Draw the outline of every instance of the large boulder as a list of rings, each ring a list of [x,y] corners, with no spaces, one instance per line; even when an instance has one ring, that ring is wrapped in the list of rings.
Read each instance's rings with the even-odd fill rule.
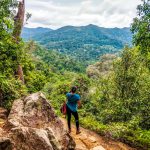
[[[0,140],[4,147],[6,142],[11,144],[9,145],[11,146],[6,147],[6,149],[10,148],[13,150],[68,150],[75,149],[75,143],[73,140],[64,128],[64,126],[60,119],[58,118],[49,102],[47,101],[45,97],[42,93],[38,92],[39,93],[32,94],[26,97],[14,101],[11,111],[8,117],[8,120],[4,128],[5,132],[7,133],[5,136],[5,140],[0,139]]]

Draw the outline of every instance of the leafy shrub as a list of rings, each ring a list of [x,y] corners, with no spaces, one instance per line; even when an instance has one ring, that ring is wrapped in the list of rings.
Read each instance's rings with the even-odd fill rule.
[[[14,78],[7,78],[1,75],[0,76],[0,91],[2,95],[3,99],[3,102],[2,100],[1,105],[5,107],[6,108],[10,109],[13,101],[14,100],[21,97],[22,96],[26,95],[27,93],[27,87],[26,89],[25,85],[22,84],[21,81],[17,80]]]

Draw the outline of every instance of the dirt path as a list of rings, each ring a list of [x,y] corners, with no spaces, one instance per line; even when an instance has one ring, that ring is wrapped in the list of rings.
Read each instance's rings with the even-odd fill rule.
[[[105,137],[102,137],[94,132],[91,131],[83,128],[81,128],[81,134],[77,135],[76,134],[75,126],[73,124],[72,126],[72,130],[71,135],[75,141],[76,143],[76,150],[137,150],[135,149],[130,147],[120,142],[116,141],[109,140],[104,138]],[[62,120],[64,124],[66,129],[67,129],[67,127],[66,120],[62,118],[61,120]]]

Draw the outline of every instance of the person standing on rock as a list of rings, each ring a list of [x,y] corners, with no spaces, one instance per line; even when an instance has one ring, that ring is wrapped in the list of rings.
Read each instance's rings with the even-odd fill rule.
[[[80,108],[81,104],[80,99],[80,95],[76,94],[77,88],[78,87],[74,86],[72,87],[70,92],[66,94],[67,100],[66,106],[67,112],[67,118],[69,133],[71,133],[71,115],[73,115],[75,119],[76,125],[76,134],[80,134],[81,132],[79,126],[79,119],[78,112],[77,110],[79,106]]]

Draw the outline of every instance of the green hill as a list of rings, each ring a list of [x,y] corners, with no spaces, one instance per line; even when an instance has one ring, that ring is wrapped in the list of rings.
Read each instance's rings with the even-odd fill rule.
[[[30,38],[38,42],[42,45],[49,49],[58,51],[59,52],[69,55],[80,61],[93,61],[97,60],[101,56],[107,53],[111,53],[112,54],[117,53],[123,48],[125,44],[131,45],[132,36],[129,28],[121,28],[123,29],[117,28],[105,28],[99,27],[91,24],[87,26],[76,27],[72,26],[67,26],[60,28],[56,30],[49,30],[51,31],[41,33]],[[24,33],[22,36],[24,37]]]

